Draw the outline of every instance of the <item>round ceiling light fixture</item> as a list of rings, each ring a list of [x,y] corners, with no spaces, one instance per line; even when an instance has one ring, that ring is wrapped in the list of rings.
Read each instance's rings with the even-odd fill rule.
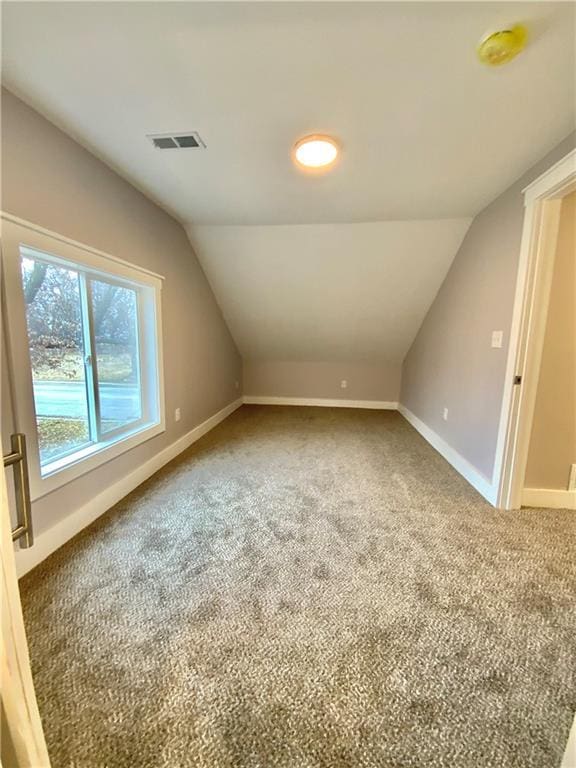
[[[293,155],[295,162],[301,167],[308,170],[317,171],[321,171],[328,170],[336,162],[339,152],[339,146],[335,139],[325,135],[309,135],[299,140],[294,146]]]
[[[481,62],[489,66],[499,66],[510,61],[518,55],[525,47],[527,39],[527,30],[523,25],[518,24],[509,28],[492,32],[484,36],[479,43],[477,47],[478,56]]]

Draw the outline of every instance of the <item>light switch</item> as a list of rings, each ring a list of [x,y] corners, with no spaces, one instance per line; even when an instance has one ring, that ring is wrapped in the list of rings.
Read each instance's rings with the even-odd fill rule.
[[[491,343],[491,348],[502,348],[503,340],[503,331],[499,330],[492,332]]]

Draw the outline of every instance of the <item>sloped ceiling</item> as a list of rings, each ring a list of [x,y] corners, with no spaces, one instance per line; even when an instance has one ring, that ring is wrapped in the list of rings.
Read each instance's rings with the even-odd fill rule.
[[[411,221],[356,224],[241,227],[202,226],[191,229],[190,238],[220,302],[241,353],[246,360],[401,362],[413,339],[448,269],[470,223],[467,218],[438,221]]]
[[[403,357],[452,260],[471,217],[572,130],[575,122],[574,77],[574,3],[533,2],[228,3],[210,2],[48,2],[3,2],[3,83],[80,142],[180,220],[187,229],[242,352],[249,359],[322,360],[344,359],[397,360]],[[491,70],[478,63],[474,47],[485,31],[522,20],[530,29],[530,43],[523,55],[506,67]],[[294,140],[312,131],[334,134],[344,146],[340,165],[328,175],[312,178],[297,171],[289,157]],[[197,130],[208,145],[205,151],[163,152],[153,149],[145,134]]]

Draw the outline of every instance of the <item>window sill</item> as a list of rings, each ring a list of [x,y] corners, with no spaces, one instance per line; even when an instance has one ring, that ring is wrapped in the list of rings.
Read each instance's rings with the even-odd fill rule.
[[[93,444],[44,466],[40,477],[30,476],[31,500],[35,501],[80,477],[95,470],[106,463],[164,432],[165,428],[164,423],[155,423],[150,425],[140,426],[135,430],[105,442]]]

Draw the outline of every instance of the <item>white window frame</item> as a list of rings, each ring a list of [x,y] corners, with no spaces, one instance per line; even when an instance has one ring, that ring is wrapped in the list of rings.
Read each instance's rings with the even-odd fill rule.
[[[165,431],[165,420],[161,298],[162,276],[8,214],[2,212],[3,303],[7,333],[7,345],[15,428],[27,436],[31,497],[33,501],[89,472]],[[138,323],[140,355],[146,358],[141,365],[142,377],[142,418],[128,431],[112,432],[101,441],[87,446],[47,464],[41,471],[25,304],[21,273],[21,249],[39,252],[39,258],[45,253],[48,262],[80,269],[91,277],[138,289]]]

